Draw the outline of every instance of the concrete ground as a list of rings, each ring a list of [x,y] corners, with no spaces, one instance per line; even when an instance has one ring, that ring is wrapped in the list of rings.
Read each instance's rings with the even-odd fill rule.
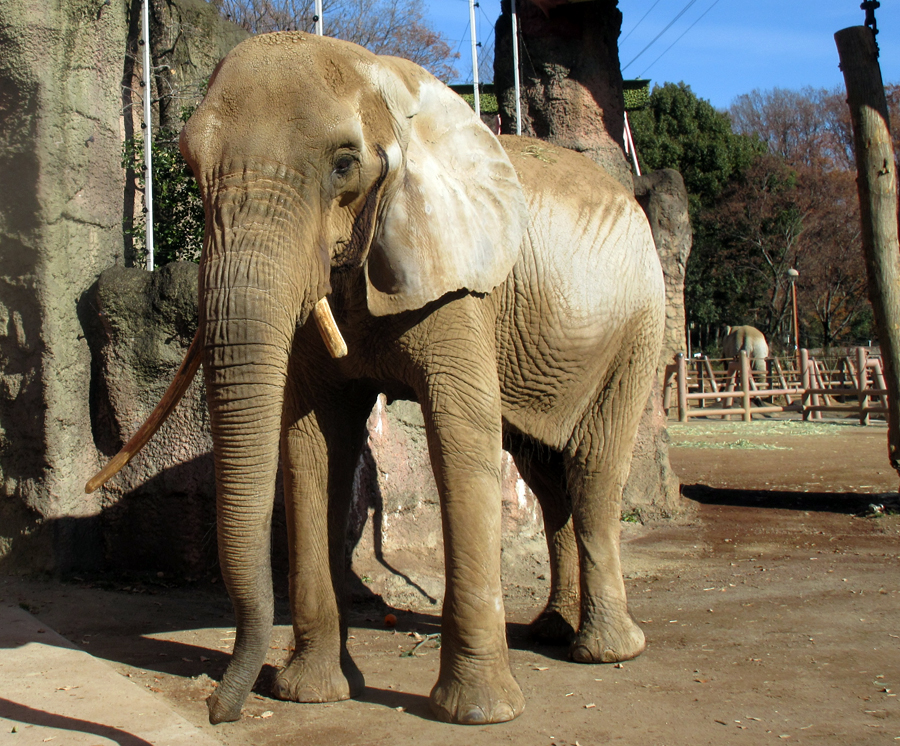
[[[123,746],[145,746],[160,744],[176,746],[213,746],[219,743],[172,710],[165,701],[125,678],[112,666],[77,647],[22,608],[6,603],[0,604],[0,743],[14,743],[22,746],[56,741],[61,744],[99,746],[103,744],[119,744]]]
[[[240,721],[213,727],[207,723],[205,700],[224,670],[234,636],[230,606],[218,582],[195,583],[156,577],[75,577],[66,580],[0,577],[0,744],[222,744],[226,746],[381,746],[486,746],[501,743],[579,746],[618,743],[664,746],[791,744],[886,744],[900,741],[900,630],[896,624],[900,587],[900,515],[895,514],[897,477],[887,466],[884,425],[870,428],[792,424],[701,423],[673,430],[672,462],[697,510],[686,526],[625,524],[622,551],[631,612],[646,632],[649,648],[638,658],[620,665],[584,666],[567,661],[564,649],[535,646],[527,638],[527,623],[541,605],[548,584],[543,560],[517,578],[504,578],[511,665],[526,697],[526,712],[510,724],[470,728],[434,722],[426,698],[437,674],[439,651],[428,635],[439,631],[438,607],[394,608],[396,627],[385,627],[383,608],[368,602],[355,605],[350,616],[350,651],[368,679],[362,697],[344,703],[300,705],[271,698],[270,679],[292,643],[285,599],[276,587],[276,626],[268,661]],[[410,578],[440,569],[397,565]]]

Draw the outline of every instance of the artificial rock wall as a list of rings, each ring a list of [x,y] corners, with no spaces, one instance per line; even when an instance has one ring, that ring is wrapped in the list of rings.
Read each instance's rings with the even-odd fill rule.
[[[90,400],[91,358],[82,323],[90,312],[85,295],[101,270],[113,264],[122,251],[121,211],[122,207],[120,92],[123,48],[127,25],[124,2],[100,0],[49,2],[45,0],[0,0],[0,303],[0,526],[0,556],[10,555],[13,536],[28,537],[26,556],[20,556],[20,566],[35,570],[68,567],[85,537],[83,519],[97,512],[99,505],[84,495],[83,486],[99,462],[92,438]]]
[[[134,259],[124,247],[122,225],[129,203],[121,164],[123,139],[131,134],[136,43],[139,33],[139,0],[0,0],[0,353],[0,567],[7,570],[63,570],[103,564],[104,538],[98,519],[109,496],[84,494],[84,483],[96,471],[105,452],[93,432],[99,403],[87,332],[97,314],[93,287],[102,270]],[[209,75],[218,59],[242,34],[202,0],[153,0],[154,20],[167,17],[181,23],[174,38],[157,34],[153,63],[180,84]],[[201,35],[180,33],[190,24],[204,29]]]

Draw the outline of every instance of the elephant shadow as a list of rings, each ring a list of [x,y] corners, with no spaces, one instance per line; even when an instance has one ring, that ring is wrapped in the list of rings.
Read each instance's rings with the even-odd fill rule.
[[[860,515],[865,514],[875,495],[870,494],[825,492],[800,492],[767,490],[716,488],[701,484],[692,485],[682,485],[682,495],[699,503],[707,505],[836,513],[848,515]]]

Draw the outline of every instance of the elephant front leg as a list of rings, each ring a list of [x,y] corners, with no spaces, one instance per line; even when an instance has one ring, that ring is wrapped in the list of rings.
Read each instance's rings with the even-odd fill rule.
[[[354,471],[363,437],[366,412],[361,410],[354,418],[309,413],[287,431],[283,448],[285,503],[287,518],[290,570],[290,601],[295,643],[290,659],[276,677],[273,693],[280,698],[300,702],[328,702],[344,700],[362,694],[365,679],[346,649],[347,625],[343,608],[344,592],[346,526]],[[341,433],[323,432],[318,423],[323,419],[331,423],[344,422]]]
[[[480,339],[449,339],[430,345],[422,400],[431,458],[441,499],[445,561],[445,594],[442,617],[441,664],[439,678],[430,695],[432,709],[440,720],[464,724],[482,724],[509,721],[523,712],[524,698],[510,670],[500,572],[501,494],[500,490],[501,432],[500,395],[491,336]],[[466,330],[467,324],[446,324],[447,330]]]

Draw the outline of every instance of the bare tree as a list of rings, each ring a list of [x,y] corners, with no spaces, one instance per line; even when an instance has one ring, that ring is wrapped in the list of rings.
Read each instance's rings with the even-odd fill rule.
[[[855,170],[852,131],[845,93],[841,87],[830,89],[806,87],[798,91],[776,88],[767,91],[755,90],[737,97],[728,111],[734,132],[759,137],[767,146],[770,153],[780,156],[793,166],[807,166],[825,169]],[[900,142],[900,85],[890,84],[885,87],[892,123],[892,136],[895,146]]]
[[[792,165],[811,165],[822,150],[828,137],[818,102],[822,92],[807,87],[799,91],[775,88],[769,91],[755,90],[737,97],[729,111],[734,131],[741,134],[755,135],[765,142],[770,152],[781,157]]]
[[[323,0],[324,34],[359,44],[376,53],[406,58],[424,67],[441,80],[448,81],[457,74],[452,62],[459,57],[440,34],[429,26],[421,0]],[[315,5],[313,0],[213,0],[223,14],[252,33],[263,33],[288,30],[313,31],[315,26]]]

